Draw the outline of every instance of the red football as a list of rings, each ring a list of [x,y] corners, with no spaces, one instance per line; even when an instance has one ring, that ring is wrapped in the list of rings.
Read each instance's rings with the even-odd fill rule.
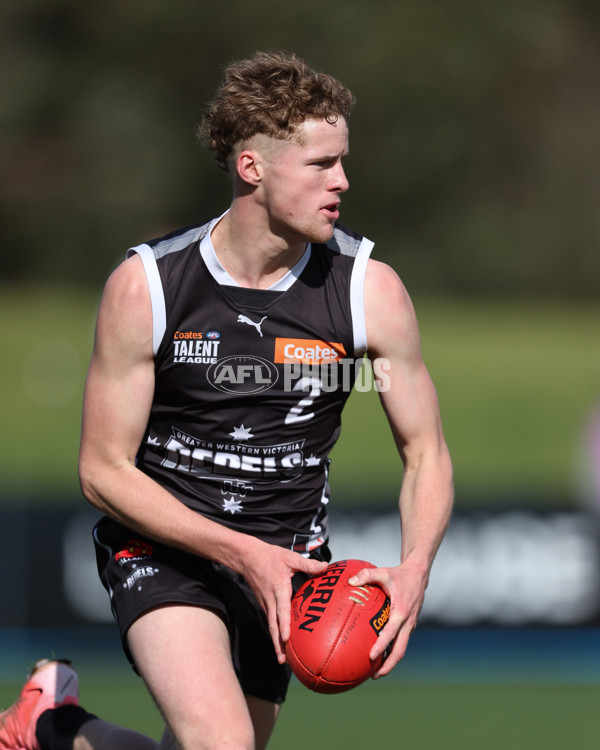
[[[384,591],[376,585],[350,586],[347,580],[362,569],[376,567],[370,563],[355,558],[331,563],[324,572],[312,577],[302,585],[292,599],[291,610],[291,635],[286,647],[287,660],[293,672],[303,685],[318,693],[337,693],[351,689],[368,679],[381,664],[381,658],[372,663],[368,654],[389,617],[390,603]]]

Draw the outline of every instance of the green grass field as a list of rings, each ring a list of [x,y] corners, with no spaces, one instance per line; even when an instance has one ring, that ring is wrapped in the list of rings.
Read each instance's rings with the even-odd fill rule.
[[[508,750],[564,750],[570,748],[589,750],[597,746],[597,707],[600,700],[600,687],[574,686],[404,686],[369,683],[348,693],[334,696],[316,695],[298,685],[293,685],[270,744],[272,749],[293,750],[341,748],[357,749],[375,747],[404,748],[412,750]],[[88,683],[82,688],[81,703],[103,717],[158,738],[163,730],[160,717],[140,683],[127,679],[122,684]],[[21,686],[1,685],[0,690],[0,705],[10,705]]]
[[[587,411],[600,395],[600,306],[466,302],[416,299],[425,359],[437,385],[446,433],[454,461],[458,492],[457,505],[523,495],[546,506],[575,502],[577,490],[576,472],[581,459],[581,436]],[[94,320],[100,293],[69,289],[4,287],[0,289],[0,339],[4,353],[0,368],[0,405],[5,433],[10,436],[0,455],[3,495],[29,494],[43,502],[50,492],[71,501],[78,496],[76,469],[82,389],[92,344]],[[343,434],[333,453],[332,485],[337,503],[364,503],[367,480],[373,494],[394,502],[402,470],[375,392],[352,394],[345,413]]]

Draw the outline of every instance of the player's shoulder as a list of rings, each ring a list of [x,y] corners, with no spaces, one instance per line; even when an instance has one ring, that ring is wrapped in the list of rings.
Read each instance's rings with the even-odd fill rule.
[[[396,271],[387,263],[370,258],[367,263],[365,275],[365,300],[374,304],[397,305],[401,307],[407,306],[412,310],[412,305],[408,291]]]
[[[97,317],[94,357],[100,360],[113,361],[115,357],[125,361],[131,361],[132,357],[138,356],[146,360],[152,356],[152,332],[153,328],[151,298],[140,258],[133,257],[120,263],[110,275],[104,288]]]
[[[387,264],[370,258],[365,276],[364,299],[368,346],[370,353],[385,357],[400,343],[403,349],[417,349],[419,337],[418,325],[414,308],[409,293],[395,270]]]
[[[120,263],[112,272],[108,278],[104,288],[101,304],[101,310],[110,311],[114,314],[123,317],[150,311],[150,294],[147,279],[141,258],[137,255],[132,255]]]
[[[112,271],[107,280],[105,287],[105,294],[114,294],[138,297],[141,293],[147,292],[147,284],[146,277],[142,260],[138,254],[132,254],[124,260]]]

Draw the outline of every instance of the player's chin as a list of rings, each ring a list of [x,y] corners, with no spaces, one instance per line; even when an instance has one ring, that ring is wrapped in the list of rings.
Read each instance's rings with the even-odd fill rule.
[[[335,223],[333,222],[327,222],[322,225],[315,230],[310,240],[312,243],[317,244],[317,243],[324,244],[330,241],[334,235]]]

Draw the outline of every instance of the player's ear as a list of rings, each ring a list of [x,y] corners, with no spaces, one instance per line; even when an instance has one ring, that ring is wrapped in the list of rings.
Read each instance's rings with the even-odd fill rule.
[[[240,152],[236,161],[236,170],[241,180],[249,185],[256,186],[261,182],[263,174],[263,166],[262,159],[259,153],[254,150],[247,149]]]

